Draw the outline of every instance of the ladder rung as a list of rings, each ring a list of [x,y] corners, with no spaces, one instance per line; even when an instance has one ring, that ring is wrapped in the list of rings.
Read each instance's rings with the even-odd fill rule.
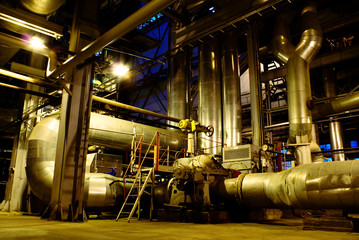
[[[125,205],[134,205],[136,203],[125,203]]]

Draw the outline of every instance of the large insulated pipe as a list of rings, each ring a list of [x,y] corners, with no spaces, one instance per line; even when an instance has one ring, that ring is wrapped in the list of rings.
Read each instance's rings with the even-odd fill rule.
[[[56,151],[59,123],[59,115],[55,114],[45,118],[35,126],[29,138],[27,164],[26,171],[28,178],[29,184],[34,194],[40,199],[46,203],[50,202],[51,196],[51,191],[53,180]],[[92,113],[90,122],[89,143],[121,149],[130,149],[134,131],[138,134],[144,134],[144,142],[150,142],[155,132],[174,135],[178,137],[183,135],[173,133],[173,131],[169,131],[110,117]],[[110,206],[116,204],[116,198],[121,196],[123,190],[121,182],[111,185],[108,184],[119,179],[110,175],[95,173],[87,173],[85,179],[85,190],[87,189],[85,198],[85,207],[91,207]],[[172,149],[175,148],[181,148],[183,144],[180,139],[161,139],[161,144]]]
[[[202,150],[203,148],[205,153],[217,154],[221,154],[222,136],[222,112],[221,91],[221,87],[219,67],[219,62],[218,39],[215,38],[202,44],[200,48],[199,67],[199,78],[198,107],[198,120],[202,125],[206,126],[210,125],[214,127],[214,132],[211,138],[206,137],[205,133],[200,133],[199,145]]]
[[[172,57],[172,63],[170,67],[170,77],[168,82],[167,93],[167,115],[181,119],[188,119],[189,117],[188,105],[189,101],[188,96],[188,86],[189,82],[188,59],[187,55],[189,50],[185,50],[178,53]],[[169,124],[174,125],[170,121]]]
[[[354,92],[356,93],[349,94],[344,97],[332,101],[328,103],[316,105],[312,111],[312,114],[314,120],[319,119],[334,114],[346,111],[357,108],[359,108],[359,92]]]
[[[337,95],[336,73],[333,68],[333,67],[328,66],[330,67],[326,67],[322,70],[324,85],[324,89],[326,97],[336,97]],[[334,150],[343,149],[343,132],[341,122],[337,120],[331,120],[329,123],[329,131],[330,135],[331,149]],[[336,152],[332,152],[332,157],[334,161],[345,161],[345,156],[344,152],[340,151],[334,151]]]
[[[55,11],[65,3],[65,0],[40,0],[42,1],[34,0],[21,0],[20,2],[22,6],[23,6],[30,11],[37,14],[44,15],[48,15],[54,12]]]
[[[311,90],[309,68],[309,64],[321,47],[322,39],[322,32],[316,14],[316,8],[315,3],[310,2],[301,12],[304,28],[299,44],[295,47],[290,41],[290,36],[288,26],[291,20],[292,13],[286,12],[281,14],[277,20],[273,42],[274,55],[282,62],[287,65],[287,85],[288,107],[289,129],[289,143],[304,144],[296,148],[298,157],[297,156],[298,164],[312,163],[308,143],[311,143],[311,135],[312,119],[311,112],[308,106],[308,102],[312,99],[311,94]]]
[[[252,142],[255,146],[262,146],[263,142],[263,137],[262,118],[263,120],[262,113],[262,89],[259,76],[260,69],[259,68],[258,41],[258,35],[257,31],[256,24],[248,24],[249,29],[248,30],[247,38],[248,60],[248,67],[250,86],[251,115]]]
[[[358,209],[359,205],[359,161],[346,161],[344,162],[338,162],[320,163],[300,166],[277,173],[262,173],[242,175],[234,179],[227,179],[215,186],[214,190],[222,199],[235,200],[241,205],[248,207],[259,208],[289,208],[316,209]]]
[[[223,142],[227,147],[240,145],[242,142],[242,119],[241,114],[240,91],[240,78],[238,57],[237,36],[236,32],[232,31],[226,33],[223,40],[224,44],[223,44],[221,60],[222,68],[222,85],[223,107]]]

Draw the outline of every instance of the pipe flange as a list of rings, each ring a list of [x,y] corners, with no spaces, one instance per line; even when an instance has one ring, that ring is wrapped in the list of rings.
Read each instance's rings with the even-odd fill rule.
[[[247,174],[248,173],[243,173],[241,174],[240,174],[236,180],[235,185],[234,183],[234,188],[235,198],[237,202],[239,205],[243,205],[244,204],[243,199],[242,192],[241,188],[242,190],[242,183],[244,178]]]

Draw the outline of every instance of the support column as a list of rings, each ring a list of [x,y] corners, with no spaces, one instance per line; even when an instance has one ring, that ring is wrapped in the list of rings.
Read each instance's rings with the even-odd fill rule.
[[[216,38],[202,44],[200,48],[199,69],[199,78],[198,107],[198,121],[205,126],[211,125],[215,128],[212,137],[207,137],[204,133],[200,133],[199,136],[210,140],[199,139],[199,148],[204,149],[204,153],[221,154],[222,134],[222,114],[221,91],[221,87],[219,67],[219,60],[218,41]]]
[[[66,80],[72,82],[71,87],[71,95],[63,90],[59,131],[57,145],[53,184],[52,189],[51,199],[48,211],[50,220],[58,220],[83,221],[85,217],[83,209],[85,173],[86,164],[87,144],[91,106],[91,81],[93,77],[93,67],[91,63],[85,63],[82,65],[78,65],[70,71],[66,72]],[[71,34],[69,50],[75,52],[79,50],[78,45],[80,32],[78,14],[78,10],[80,0],[77,0],[76,5]]]
[[[223,142],[227,147],[240,145],[242,142],[242,125],[240,89],[240,75],[238,55],[237,38],[236,32],[232,31],[233,32],[228,32],[224,35],[222,40],[223,44],[221,63],[222,67],[222,85],[223,107]]]
[[[326,97],[333,97],[337,96],[336,73],[333,66],[328,66],[330,67],[325,67],[322,71],[323,76],[324,88]],[[331,149],[334,150],[343,149],[343,132],[341,123],[337,120],[330,120],[329,127],[330,139],[331,145]],[[333,161],[345,161],[345,156],[344,152],[340,151],[336,152],[332,152],[332,157]]]
[[[263,143],[262,110],[262,104],[261,83],[259,78],[260,70],[259,66],[258,45],[258,36],[255,23],[253,23],[248,25],[247,41],[248,57],[249,78],[250,84],[251,115],[252,140],[253,145],[261,146]]]

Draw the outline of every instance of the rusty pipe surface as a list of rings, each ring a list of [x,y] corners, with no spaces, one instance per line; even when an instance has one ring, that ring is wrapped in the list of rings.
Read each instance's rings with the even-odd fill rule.
[[[138,26],[154,15],[170,5],[177,0],[153,0],[122,21],[107,32],[88,45],[72,58],[68,59],[65,63],[53,71],[49,76],[50,77],[56,78],[65,72],[79,64],[94,54],[99,51],[104,47],[114,42],[120,38],[124,35]]]
[[[242,175],[234,179],[226,179],[215,187],[216,194],[227,200],[237,201],[241,205],[248,207],[259,208],[290,208],[313,209],[358,209],[359,205],[359,161],[354,161],[319,163],[300,166],[277,173],[262,173]]]
[[[287,79],[288,104],[289,126],[290,124],[289,137],[289,142],[294,143],[309,143],[311,139],[311,129],[312,121],[311,112],[306,103],[311,99],[311,90],[308,64],[314,57],[320,49],[322,41],[322,32],[316,16],[316,7],[314,3],[309,3],[302,11],[302,15],[304,31],[303,32],[299,43],[296,47],[291,43],[288,25],[291,20],[292,13],[283,13],[278,17],[273,40],[273,53],[279,60],[287,65],[288,74]]]

